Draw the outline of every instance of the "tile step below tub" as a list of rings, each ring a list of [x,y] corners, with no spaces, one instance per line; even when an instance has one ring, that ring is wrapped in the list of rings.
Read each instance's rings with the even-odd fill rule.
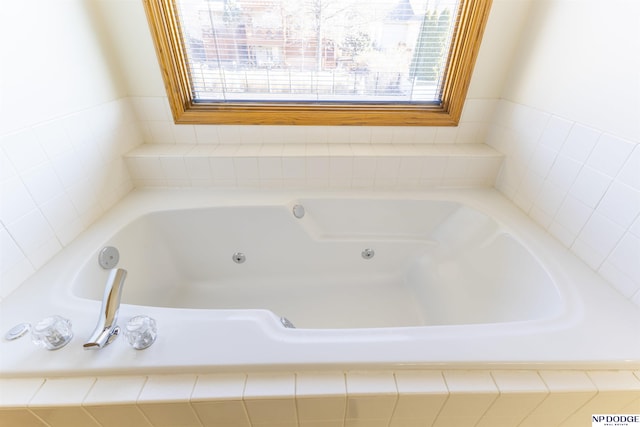
[[[374,189],[467,188],[493,187],[503,160],[503,155],[486,144],[337,144],[225,144],[215,145],[161,144],[143,144],[125,155],[126,163],[136,187],[192,187],[259,188]]]
[[[633,414],[640,410],[640,372],[627,371],[473,370],[403,370],[395,371],[266,372],[129,376],[0,379],[0,391],[9,390],[0,402],[0,424],[5,425],[75,425],[107,427],[129,425],[146,426],[181,425],[206,426],[322,426],[329,427],[360,426],[433,426],[469,425],[497,427],[558,425],[562,427],[586,426],[594,414]]]

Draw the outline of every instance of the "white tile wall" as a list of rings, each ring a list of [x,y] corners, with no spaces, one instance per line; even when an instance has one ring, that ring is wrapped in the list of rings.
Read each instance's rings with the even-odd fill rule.
[[[46,380],[38,378],[33,378],[29,379],[4,379],[0,380],[0,425],[35,427],[45,426],[46,424],[31,411],[27,409],[27,405],[43,385]]]
[[[638,414],[640,393],[640,389],[632,372],[614,372],[586,372],[589,378],[598,390],[598,394],[566,419],[564,423],[567,426],[579,426],[584,425],[584,420],[590,419],[591,415],[599,412],[600,408],[612,408],[614,413],[623,413],[624,408],[629,408],[631,413]]]
[[[172,120],[167,97],[132,97],[131,101],[139,119],[146,143],[173,144],[329,144],[337,143],[346,144],[386,144],[439,143],[443,144],[454,143],[468,144],[473,143],[481,143],[485,141],[491,117],[497,103],[497,99],[467,99],[459,126],[455,127],[349,126],[272,126],[230,125],[175,125]]]
[[[251,425],[243,400],[243,393],[246,382],[246,374],[215,374],[199,376],[197,380],[196,385],[191,396],[191,401],[192,405],[203,425],[222,425],[232,427],[248,427]]]
[[[499,393],[496,385],[488,371],[445,371],[444,376],[449,392],[449,397],[445,402],[433,425],[439,427],[474,426],[497,398]]]
[[[640,413],[640,371],[566,371],[402,370],[394,372],[313,372],[227,373],[198,375],[166,375],[86,378],[18,379],[0,379],[0,425],[41,426],[190,426],[260,427],[269,426],[324,427],[361,426],[365,427],[486,426],[498,427],[543,426],[574,427],[588,425],[591,413]]]
[[[56,378],[46,380],[45,382],[28,404],[29,410],[50,427],[64,427],[80,425],[90,427],[99,427],[100,425],[80,404],[86,397],[96,380],[95,378]]]
[[[528,415],[520,425],[524,427],[530,427],[548,425],[561,425],[568,417],[586,404],[597,395],[598,391],[596,387],[590,380],[587,374],[581,371],[540,371],[539,375],[545,383],[549,391],[548,396],[536,407]]]
[[[529,107],[502,100],[496,110],[495,124],[490,130],[487,143],[506,155],[496,186],[508,197],[587,264],[599,273],[626,297],[637,304],[640,299],[640,141],[629,141],[597,130],[580,123],[572,122]]]
[[[319,373],[310,372],[296,374],[296,405],[298,417],[298,422],[302,425],[311,425],[320,423],[328,425],[340,425],[345,418],[346,404],[346,386],[344,374],[340,372]]]
[[[133,186],[122,155],[141,143],[142,136],[138,129],[135,116],[128,100],[120,99],[0,136],[0,246],[2,253],[0,260],[0,298],[4,298],[30,275],[70,242],[104,212],[131,190]]]
[[[150,427],[151,425],[141,410],[136,404],[137,399],[147,381],[147,377],[135,377],[118,376],[114,377],[102,377],[98,378],[82,403],[82,407],[103,427]]]
[[[479,421],[476,427],[511,426],[518,426],[548,395],[548,390],[541,378],[536,372],[530,371],[498,371],[490,373],[500,393]]]
[[[277,188],[302,188],[413,189],[424,188],[493,187],[502,159],[502,155],[484,144],[243,144],[236,145],[224,144],[145,144],[126,154],[126,161],[135,186],[199,186]]]
[[[244,402],[251,425],[258,426],[295,426],[297,423],[297,413],[295,401],[295,375],[292,373],[274,373],[272,374],[252,374],[248,375],[243,395]]]
[[[189,399],[193,391],[197,377],[194,375],[156,375],[148,377],[144,387],[139,395],[136,403],[150,423],[155,426],[182,426],[187,427],[194,426],[200,426],[201,424],[193,408],[190,404]],[[176,396],[184,396],[180,399],[176,399]]]
[[[395,372],[395,378],[398,391],[398,398],[390,426],[393,427],[409,426],[432,425],[449,396],[449,392],[443,376],[440,371],[432,371],[402,372]]]
[[[398,397],[398,393],[393,374],[393,372],[365,373],[364,372],[351,372],[346,374],[347,405],[346,408],[345,425],[388,425],[393,413]]]

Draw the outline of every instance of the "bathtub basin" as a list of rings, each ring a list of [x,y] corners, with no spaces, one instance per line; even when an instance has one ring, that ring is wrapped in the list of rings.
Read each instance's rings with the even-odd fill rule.
[[[26,339],[0,342],[0,375],[53,375],[158,372],[202,372],[230,369],[326,368],[479,367],[505,368],[552,367],[637,369],[640,365],[640,310],[625,299],[492,189],[383,194],[339,193],[232,192],[195,190],[146,190],[133,192],[2,303],[0,317],[2,332],[23,321],[33,322],[52,313],[71,319],[76,334],[69,345],[52,353],[36,348]],[[119,266],[128,270],[120,311],[121,324],[138,313],[155,317],[160,334],[156,343],[145,351],[135,351],[121,338],[101,351],[83,351],[82,343],[90,336],[97,318],[108,272],[97,264],[99,251],[107,245],[119,249]],[[294,213],[294,206],[303,206],[305,215],[299,219]],[[285,327],[281,318],[286,318],[295,328]]]
[[[486,215],[459,203],[450,201],[319,198],[298,200],[285,204],[216,207],[162,211],[144,215],[119,231],[104,244],[119,248],[123,266],[129,271],[123,303],[143,306],[192,309],[242,310],[263,309],[287,318],[298,328],[317,329],[399,327],[496,323],[544,319],[560,315],[564,302],[557,286],[538,260],[511,234]],[[104,290],[104,274],[90,258],[84,264],[71,289],[75,296],[100,301]],[[298,219],[291,213],[294,205],[305,207],[305,217]],[[233,262],[235,253],[243,254],[243,262]]]

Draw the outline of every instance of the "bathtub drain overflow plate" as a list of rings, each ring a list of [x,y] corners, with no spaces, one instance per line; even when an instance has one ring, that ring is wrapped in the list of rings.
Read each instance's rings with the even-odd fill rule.
[[[108,270],[112,269],[116,267],[119,261],[119,252],[117,248],[111,246],[107,246],[102,249],[99,254],[98,258],[99,264],[103,269]]]

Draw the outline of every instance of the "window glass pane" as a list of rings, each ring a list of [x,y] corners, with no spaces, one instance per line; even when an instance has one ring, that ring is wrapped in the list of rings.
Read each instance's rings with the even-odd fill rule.
[[[195,102],[240,102],[244,101],[295,102],[432,103],[440,102],[450,43],[457,20],[459,0],[178,0],[176,4],[186,54],[192,93]]]

